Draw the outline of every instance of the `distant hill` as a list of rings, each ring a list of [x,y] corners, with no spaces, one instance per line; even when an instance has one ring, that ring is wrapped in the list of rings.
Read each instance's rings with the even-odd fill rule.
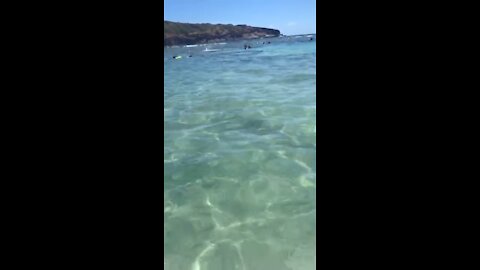
[[[249,26],[245,25],[217,24],[207,24],[209,23],[201,24],[179,23],[176,22],[164,21],[164,46],[181,45],[188,45],[209,43],[238,39],[251,39],[263,37],[276,37],[280,35],[280,31],[273,29]]]

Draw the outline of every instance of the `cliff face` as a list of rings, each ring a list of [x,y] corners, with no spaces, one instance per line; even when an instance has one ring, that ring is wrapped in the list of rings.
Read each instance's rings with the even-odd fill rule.
[[[280,31],[278,30],[258,27],[254,27],[243,25],[239,25],[235,26],[230,24],[229,25],[219,24],[214,25],[212,24],[199,24],[179,23],[167,21],[164,21],[164,46],[201,44],[211,42],[218,42],[236,39],[250,39],[264,37],[269,37],[271,36],[276,37],[280,35]]]

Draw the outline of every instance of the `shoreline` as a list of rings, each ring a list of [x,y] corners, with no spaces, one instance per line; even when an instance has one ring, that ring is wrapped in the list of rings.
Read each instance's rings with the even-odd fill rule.
[[[227,42],[235,42],[245,40],[245,41],[260,40],[264,39],[281,38],[287,38],[291,37],[315,35],[316,37],[316,33],[308,33],[310,34],[306,34],[286,35],[281,34],[278,36],[259,37],[251,38],[245,38],[223,39],[216,39],[206,43],[200,43],[184,44],[168,45],[164,45],[164,49],[167,48],[174,48],[191,46],[192,47],[196,47],[212,45],[220,45]]]

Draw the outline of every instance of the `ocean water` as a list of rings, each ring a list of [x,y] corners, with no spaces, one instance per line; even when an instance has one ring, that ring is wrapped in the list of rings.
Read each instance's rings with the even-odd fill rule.
[[[204,46],[164,48],[164,244],[164,267],[169,270],[315,270],[316,227],[316,43],[305,36],[234,42]],[[244,43],[250,44],[253,49],[243,50]],[[181,55],[182,59],[174,60],[173,55]],[[268,41],[272,44],[261,44]]]

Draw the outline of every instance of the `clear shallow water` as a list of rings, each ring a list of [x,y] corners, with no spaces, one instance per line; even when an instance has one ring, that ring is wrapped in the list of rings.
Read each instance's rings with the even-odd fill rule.
[[[169,48],[164,50],[164,135],[164,265],[167,270],[228,270],[232,269],[247,270],[306,270],[315,268],[316,228],[316,90],[315,41],[308,41],[307,37],[249,41],[253,49],[243,50],[243,42],[213,45],[208,45],[208,49],[218,49],[218,52],[203,52],[205,46],[185,48]],[[181,60],[173,60],[172,55],[183,55]],[[271,41],[263,46],[262,41]]]

